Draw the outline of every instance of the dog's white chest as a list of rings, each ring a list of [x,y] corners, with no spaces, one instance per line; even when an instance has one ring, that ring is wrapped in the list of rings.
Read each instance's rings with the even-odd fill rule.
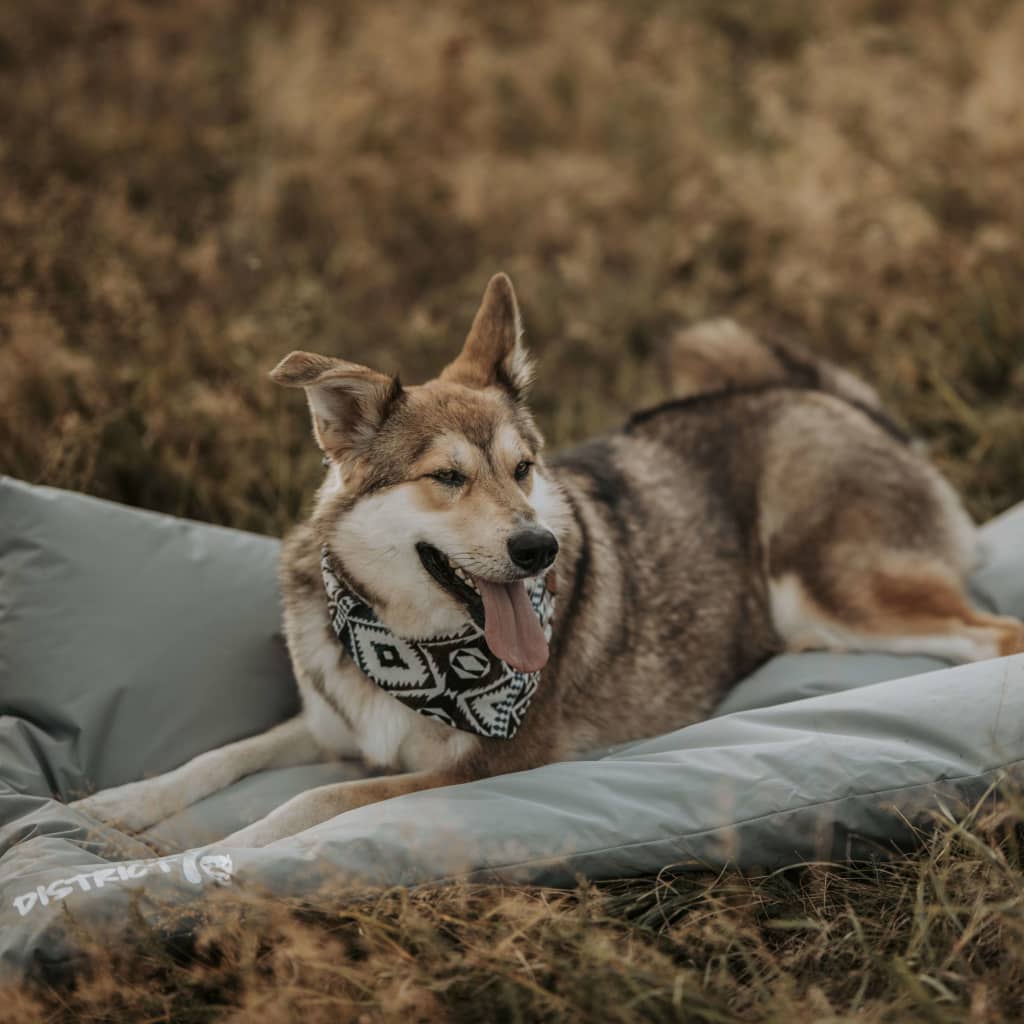
[[[385,692],[361,672],[349,658],[326,626],[324,608],[315,606],[300,616],[289,617],[289,637],[306,718],[313,736],[323,748],[339,756],[358,756],[374,767],[396,770],[418,770],[441,767],[453,762],[473,749],[477,742],[473,736],[453,729],[419,714]]]

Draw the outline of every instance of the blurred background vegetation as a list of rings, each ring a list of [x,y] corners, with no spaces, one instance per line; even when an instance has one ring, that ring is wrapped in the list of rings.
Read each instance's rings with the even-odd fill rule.
[[[340,355],[420,381],[438,370],[459,346],[487,277],[499,267],[514,276],[540,372],[534,403],[553,445],[616,425],[632,407],[663,398],[662,326],[722,313],[788,334],[855,367],[880,385],[896,414],[925,439],[981,517],[1024,496],[1024,3],[1007,0],[772,0],[640,0],[631,4],[478,0],[347,2],[34,0],[0,7],[0,469],[18,476],[215,522],[277,534],[301,513],[320,470],[300,397],[274,389],[265,374],[281,355],[298,346]]]

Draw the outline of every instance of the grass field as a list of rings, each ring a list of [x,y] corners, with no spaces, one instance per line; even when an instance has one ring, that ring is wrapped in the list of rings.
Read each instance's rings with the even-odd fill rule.
[[[278,535],[302,513],[320,471],[301,401],[267,382],[266,371],[290,348],[318,349],[424,380],[456,351],[489,274],[505,268],[516,282],[540,371],[534,405],[553,446],[617,424],[633,406],[662,398],[664,326],[725,312],[755,327],[781,331],[856,368],[877,383],[896,416],[923,438],[981,519],[1024,497],[1024,3],[1019,0],[638,0],[632,3],[465,0],[350,2],[36,0],[0,6],[0,470],[150,508]],[[73,993],[23,993],[7,1020],[382,1020],[1018,1021],[1024,1018],[1024,878],[1018,846],[1021,807],[1010,797],[962,827],[945,823],[921,853],[881,867],[809,867],[766,878],[667,876],[563,893],[523,889],[398,892],[322,913],[265,908],[262,934],[224,923],[205,952],[176,956],[158,947],[119,963]]]

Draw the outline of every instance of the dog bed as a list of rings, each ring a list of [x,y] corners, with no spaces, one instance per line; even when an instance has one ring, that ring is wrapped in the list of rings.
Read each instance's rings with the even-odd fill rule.
[[[580,876],[596,879],[653,873],[670,864],[697,869],[770,869],[807,860],[864,858],[907,846],[939,808],[956,814],[1024,760],[1024,655],[954,668],[926,657],[814,654],[779,656],[734,688],[711,720],[579,760],[406,797],[359,809],[264,849],[218,850],[217,841],[306,787],[361,775],[358,762],[261,772],[156,826],[142,845],[64,804],[85,793],[169,769],[205,750],[266,728],[297,710],[282,638],[275,578],[277,541],[115,505],[85,496],[0,478],[0,966],[9,971],[56,967],[74,955],[77,924],[158,919],[171,907],[200,907],[218,887],[300,896],[329,881],[363,885],[413,884],[457,877],[567,885]],[[1024,504],[983,528],[988,558],[973,580],[979,602],[1007,614],[1024,615]],[[187,851],[155,858],[151,845]]]

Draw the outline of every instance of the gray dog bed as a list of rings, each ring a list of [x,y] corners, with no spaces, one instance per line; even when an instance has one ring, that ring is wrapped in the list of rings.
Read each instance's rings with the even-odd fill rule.
[[[654,873],[668,864],[705,868],[769,869],[806,860],[859,858],[913,843],[913,829],[941,806],[963,807],[1024,759],[1024,655],[955,668],[925,657],[812,654],[778,657],[736,687],[709,721],[582,760],[406,797],[353,811],[266,849],[218,851],[216,841],[308,786],[361,776],[360,764],[348,762],[260,773],[157,826],[147,838],[184,852],[164,857],[63,804],[88,792],[170,769],[202,751],[266,728],[297,710],[281,635],[275,580],[276,542],[0,477],[0,964],[13,971],[59,963],[74,952],[74,922],[116,921],[128,911],[155,920],[166,906],[200,906],[215,887],[298,895],[329,880],[357,884],[411,884],[455,877],[568,885],[581,875],[595,879]],[[980,602],[1005,613],[1024,616],[1024,505],[984,528],[989,557],[973,582]]]

